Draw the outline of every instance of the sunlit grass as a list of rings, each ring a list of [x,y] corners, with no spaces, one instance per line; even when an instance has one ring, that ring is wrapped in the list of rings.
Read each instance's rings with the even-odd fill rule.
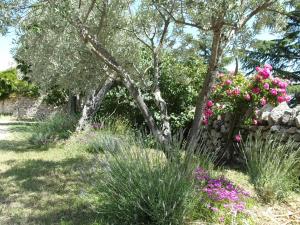
[[[31,135],[31,130],[30,125],[4,125],[0,127],[5,137],[0,140],[0,224],[92,224],[95,218],[95,214],[91,212],[87,206],[80,198],[80,192],[82,185],[80,176],[77,168],[89,160],[89,156],[83,152],[65,148],[63,143],[51,146],[47,149],[38,149],[27,141]],[[10,118],[6,117],[5,119],[1,117],[5,122]]]

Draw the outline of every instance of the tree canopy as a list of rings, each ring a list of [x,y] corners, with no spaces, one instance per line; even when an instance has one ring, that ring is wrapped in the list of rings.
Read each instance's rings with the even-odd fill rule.
[[[252,50],[246,50],[246,57],[243,57],[243,64],[244,68],[252,70],[257,65],[267,62],[273,65],[273,68],[275,72],[283,77],[287,78],[291,78],[298,81],[300,80],[300,5],[298,4],[295,9],[287,14],[288,18],[288,22],[284,30],[284,35],[280,38],[268,41],[256,41],[252,47]]]

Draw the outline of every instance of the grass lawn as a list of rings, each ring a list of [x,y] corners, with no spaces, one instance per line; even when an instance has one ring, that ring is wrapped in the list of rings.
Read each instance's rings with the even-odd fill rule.
[[[9,117],[1,117],[0,122],[0,225],[33,224],[90,224],[94,221],[95,215],[79,198],[82,185],[78,169],[79,166],[88,161],[88,155],[78,151],[71,151],[71,149],[64,148],[62,144],[45,149],[36,148],[28,142],[31,128],[29,124],[21,124],[7,120]]]

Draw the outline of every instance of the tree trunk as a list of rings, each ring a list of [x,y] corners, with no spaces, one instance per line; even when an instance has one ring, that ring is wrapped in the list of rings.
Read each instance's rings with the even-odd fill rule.
[[[160,130],[157,126],[155,121],[149,110],[148,106],[145,104],[144,99],[140,90],[136,85],[134,82],[126,72],[123,72],[122,76],[123,78],[123,83],[135,101],[143,116],[151,132],[157,140],[158,142],[164,146],[168,146],[168,141]]]
[[[142,94],[140,90],[131,77],[125,70],[117,61],[98,40],[90,35],[86,27],[78,19],[76,25],[79,31],[80,36],[83,40],[89,49],[103,62],[111,69],[117,73],[121,78],[124,85],[127,89],[135,101],[143,116],[151,132],[154,136],[158,142],[164,146],[167,142],[166,139],[161,131],[158,127],[148,107],[145,102]]]
[[[156,105],[157,105],[160,111],[160,115],[162,124],[162,133],[168,143],[170,144],[171,140],[171,128],[167,109],[167,105],[161,94],[160,85],[160,76],[161,76],[160,72],[159,57],[157,52],[155,50],[153,53],[153,58],[154,78],[154,89],[153,94],[155,98]]]
[[[201,90],[199,91],[196,103],[196,107],[193,121],[192,126],[189,132],[187,146],[189,148],[193,148],[196,146],[197,142],[197,138],[199,134],[201,127],[202,117],[205,106],[205,102],[206,103],[208,99],[217,74],[218,58],[219,49],[220,45],[221,37],[221,33],[219,29],[214,31],[213,36],[212,50],[207,71],[203,85]]]
[[[69,91],[68,102],[68,113],[71,115],[75,115],[77,111],[77,96],[73,94],[70,92]]]
[[[92,117],[93,117],[100,107],[103,100],[105,96],[111,88],[116,78],[116,75],[111,75],[113,76],[108,77],[100,89],[96,91],[95,92],[94,90],[92,94],[86,102],[83,109],[81,118],[80,119],[78,123],[78,125],[76,129],[77,131],[84,130],[88,124],[88,123]]]

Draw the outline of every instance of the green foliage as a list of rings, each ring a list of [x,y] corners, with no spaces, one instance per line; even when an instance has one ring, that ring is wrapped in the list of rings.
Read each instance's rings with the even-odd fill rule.
[[[206,73],[207,67],[202,59],[197,56],[193,55],[183,59],[174,55],[168,55],[164,56],[162,67],[162,77],[160,82],[162,93],[162,95],[168,104],[168,109],[170,116],[170,121],[172,125],[173,129],[177,130],[181,128],[185,128],[192,119],[193,117],[194,107],[199,88],[201,88],[204,77]]]
[[[171,124],[174,130],[177,131],[181,128],[185,128],[192,119],[193,117],[193,107],[195,104],[197,92],[202,83],[204,75],[206,71],[206,66],[201,58],[194,56],[187,59],[181,59],[181,58],[171,54],[164,54],[163,61],[161,67],[162,75],[160,85],[162,96],[168,104],[168,109]],[[139,110],[134,101],[129,95],[127,90],[123,87],[117,85],[108,93],[104,100],[98,113],[98,115],[112,115],[125,118],[133,124],[140,126],[145,122]],[[144,96],[146,102],[149,106],[154,115],[155,119],[160,120],[158,109],[154,101],[154,97],[145,91]],[[150,68],[149,72],[151,77],[152,72]]]
[[[44,99],[43,99],[45,103],[52,105],[59,106],[63,105],[67,103],[68,96],[66,91],[61,89],[57,84],[46,91],[47,94]]]
[[[51,116],[44,121],[42,121],[37,124],[33,126],[33,134],[30,140],[30,142],[34,144],[39,146],[42,145],[47,145],[56,141],[60,139],[65,139],[69,137],[71,133],[75,130],[77,121],[76,117],[61,113],[58,113]]]
[[[14,94],[24,96],[34,97],[38,96],[38,87],[24,80],[22,80],[18,79],[17,75],[17,71],[16,69],[12,69],[2,72],[0,72],[0,99],[3,99],[8,97],[12,94]]]
[[[289,94],[295,94],[300,93],[300,85],[296,84],[297,85],[292,85],[288,86],[287,91]]]
[[[281,200],[285,198],[293,188],[295,188],[298,182],[299,182],[298,177],[300,173],[300,149],[298,144],[289,139],[284,141],[284,136],[269,134],[263,139],[261,132],[258,132],[254,135],[250,135],[242,148],[248,173],[260,198],[266,202],[271,202],[275,200]]]
[[[5,79],[1,78],[0,79],[0,99],[3,99],[7,98],[12,91],[12,87],[10,83],[8,83]]]

